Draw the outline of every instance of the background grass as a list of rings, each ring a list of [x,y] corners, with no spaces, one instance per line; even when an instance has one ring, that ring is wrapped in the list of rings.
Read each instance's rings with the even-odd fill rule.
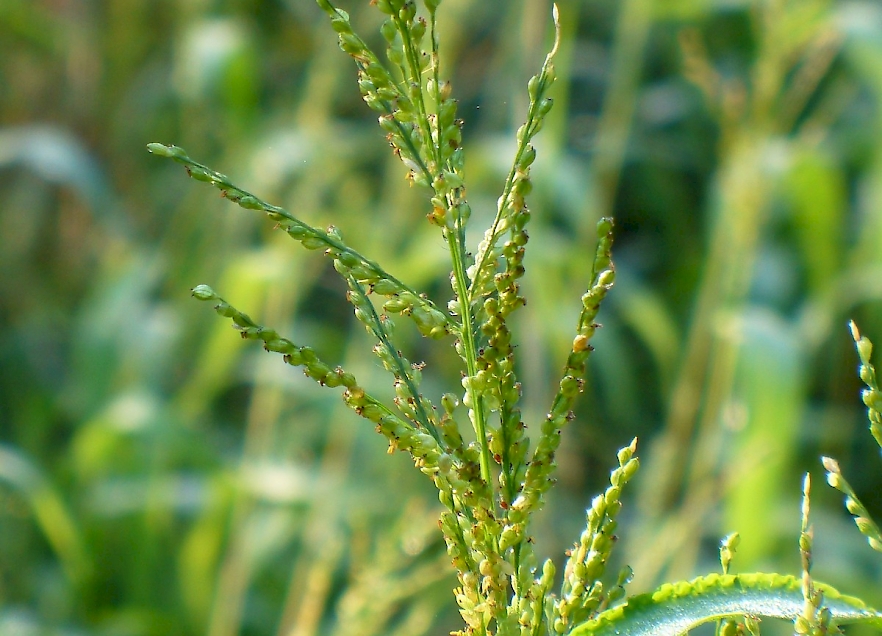
[[[328,263],[143,150],[148,141],[170,142],[311,223],[338,225],[351,244],[443,303],[449,295],[444,244],[425,219],[423,192],[409,188],[354,84],[354,70],[319,11],[309,0],[3,0],[0,11],[0,633],[33,634],[322,634],[441,633],[458,625],[450,593],[452,578],[437,529],[433,489],[402,454],[386,456],[382,439],[343,407],[338,398],[237,337],[222,320],[187,296],[196,283],[210,283],[233,304],[353,371],[382,396],[392,393],[363,329],[355,327],[340,284]],[[559,452],[559,484],[537,528],[540,551],[558,556],[578,535],[590,497],[601,489],[617,448],[639,435],[644,466],[622,517],[619,555],[637,571],[632,591],[716,568],[718,538],[737,529],[744,540],[733,570],[798,571],[800,475],[813,472],[817,577],[882,605],[882,570],[821,476],[819,454],[835,456],[870,509],[882,513],[882,464],[866,430],[847,318],[882,346],[882,10],[875,1],[560,0],[563,28],[554,111],[540,136],[525,289],[529,302],[516,327],[528,423],[540,422],[556,384],[586,281],[595,220],[604,213],[616,216],[618,284],[602,311],[588,392]],[[550,45],[550,2],[445,0],[441,12],[443,64],[461,101],[475,243],[495,204],[526,104],[526,84]],[[454,356],[402,324],[397,332],[410,359],[427,361],[425,389],[433,398],[459,385]],[[362,34],[378,45],[379,14],[365,2],[345,2]]]

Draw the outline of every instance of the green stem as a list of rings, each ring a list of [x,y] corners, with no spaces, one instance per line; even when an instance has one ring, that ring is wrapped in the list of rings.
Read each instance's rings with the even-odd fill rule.
[[[477,349],[475,339],[474,318],[468,292],[467,276],[465,265],[465,251],[463,233],[459,228],[461,221],[457,220],[457,230],[445,232],[451,253],[456,292],[460,304],[461,320],[460,336],[463,349],[462,356],[466,364],[468,377],[473,378],[477,375]],[[471,399],[474,416],[473,423],[477,440],[480,448],[480,461],[481,477],[489,488],[492,484],[489,444],[487,438],[483,399],[482,395],[469,383],[468,392]]]
[[[421,396],[408,371],[407,365],[391,342],[379,316],[373,304],[368,298],[364,288],[350,274],[346,279],[351,289],[361,297],[364,307],[370,312],[371,318],[369,327],[374,335],[379,339],[394,362],[397,370],[395,375],[403,381],[413,399],[415,411],[420,424],[439,444],[444,445],[441,437],[432,419],[424,407]]]
[[[398,136],[407,148],[413,161],[417,163],[421,171],[426,178],[428,183],[431,184],[433,176],[426,165],[416,146],[414,145],[409,133],[401,122],[394,118],[394,114],[396,110],[391,103],[385,100],[381,100],[386,114],[390,116],[398,131]]]
[[[440,73],[440,57],[438,52],[439,42],[436,30],[436,18],[435,11],[430,11],[430,34],[432,50],[431,49],[432,61],[432,69],[434,84],[434,93],[433,97],[435,102],[436,114],[440,116],[441,98]],[[439,122],[436,118],[436,129],[440,139],[440,130],[437,126]]]
[[[499,238],[499,226],[503,219],[511,197],[519,164],[532,138],[538,131],[538,124],[540,124],[539,109],[546,91],[554,80],[550,73],[552,60],[558,49],[560,38],[560,28],[557,22],[557,14],[555,5],[555,42],[552,50],[548,53],[538,76],[538,84],[535,96],[531,96],[527,119],[523,129],[524,133],[519,141],[514,161],[505,182],[502,195],[499,200],[496,215],[490,228],[485,235],[485,246],[478,255],[476,260],[475,277],[470,286],[468,299],[471,301],[475,293],[480,287],[482,283],[483,272],[488,258]]]
[[[396,15],[394,19],[401,34],[403,45],[410,70],[410,82],[419,87],[419,92],[414,101],[420,118],[420,126],[423,132],[423,143],[427,151],[431,150],[434,157],[432,157],[436,166],[436,171],[440,170],[440,155],[437,144],[433,143],[424,97],[421,68],[420,70],[420,54],[416,49],[407,21]],[[407,95],[407,86],[404,86],[405,94]]]
[[[152,143],[147,145],[149,151],[160,156],[169,158],[185,166],[191,178],[209,183],[220,190],[226,198],[246,209],[262,211],[275,220],[284,222],[303,229],[308,235],[319,240],[333,250],[351,255],[358,260],[379,278],[389,280],[403,291],[419,296],[418,292],[396,277],[387,272],[377,263],[361,254],[325,232],[302,221],[283,208],[266,202],[250,192],[232,183],[227,176],[212,169],[190,158],[183,148],[156,143]],[[425,174],[430,175],[422,165]],[[430,301],[424,301],[434,308]]]

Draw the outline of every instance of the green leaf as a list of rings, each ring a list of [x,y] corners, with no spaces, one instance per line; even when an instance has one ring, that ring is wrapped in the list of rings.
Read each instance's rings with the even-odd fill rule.
[[[599,636],[621,634],[632,636],[675,636],[704,623],[728,617],[745,616],[793,620],[803,610],[804,602],[800,579],[792,576],[763,573],[734,575],[713,574],[687,581],[665,584],[653,592],[633,597],[624,604],[603,612],[594,619],[577,626],[570,632],[570,636]],[[882,629],[882,615],[856,598],[843,595],[833,588],[816,582],[814,587],[823,592],[823,605],[829,609],[834,624],[863,623]]]

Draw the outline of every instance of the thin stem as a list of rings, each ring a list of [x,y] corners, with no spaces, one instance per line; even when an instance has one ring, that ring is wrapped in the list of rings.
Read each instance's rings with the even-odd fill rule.
[[[531,95],[527,119],[522,129],[523,133],[518,140],[518,146],[512,166],[504,184],[502,196],[498,199],[497,212],[490,228],[485,235],[484,245],[476,258],[475,276],[469,288],[468,300],[471,301],[482,285],[483,273],[489,257],[499,239],[499,227],[506,215],[506,210],[510,202],[519,166],[532,138],[536,133],[541,120],[539,111],[543,95],[554,80],[551,62],[558,49],[560,41],[560,26],[557,5],[553,5],[553,13],[555,28],[555,40],[552,50],[548,53],[538,76],[533,78],[538,82],[535,93]]]
[[[468,295],[468,287],[465,260],[464,233],[461,228],[461,219],[456,219],[457,229],[453,232],[449,231],[445,232],[451,253],[456,293],[460,303],[461,323],[460,337],[463,349],[462,356],[466,364],[468,377],[473,379],[477,374],[477,349],[475,339],[475,323]],[[489,488],[492,484],[489,444],[487,439],[484,402],[481,394],[470,383],[467,389],[472,402],[473,422],[476,436],[480,449],[480,461],[481,477]]]
[[[404,382],[413,400],[413,404],[420,424],[438,443],[443,445],[443,441],[432,419],[425,408],[420,394],[409,372],[407,365],[391,342],[388,334],[372,302],[367,298],[367,294],[362,286],[353,276],[349,275],[346,280],[351,289],[360,296],[363,302],[360,306],[364,307],[370,314],[371,320],[369,326],[374,336],[378,338],[395,364],[396,368],[395,375]]]
[[[477,348],[475,336],[475,320],[471,306],[466,268],[467,253],[464,223],[461,216],[457,214],[454,224],[454,230],[444,232],[451,252],[456,291],[461,307],[461,323],[460,336],[463,348],[463,356],[469,377],[474,377],[478,374],[477,361]],[[492,485],[491,463],[489,445],[487,437],[484,401],[482,395],[470,385],[468,389],[474,414],[473,424],[480,451],[479,464],[482,478],[488,487]],[[442,101],[441,94],[438,45],[435,11],[430,11],[430,29],[434,98],[439,117]],[[431,143],[437,159],[440,168],[440,149],[437,143]],[[448,204],[452,207],[454,202],[448,193],[446,197]],[[424,107],[420,99],[421,115]],[[440,138],[441,132],[439,128],[436,135]],[[440,124],[436,117],[436,127]]]
[[[410,153],[412,158],[417,164],[420,170],[426,178],[427,182],[431,184],[433,177],[419,152],[418,148],[414,145],[409,133],[401,122],[394,118],[394,114],[396,110],[390,102],[386,100],[381,100],[386,113],[394,123],[398,131],[398,136],[404,143]]]
[[[418,93],[414,102],[417,108],[420,119],[420,126],[423,131],[424,145],[427,151],[431,149],[436,167],[436,171],[440,169],[440,153],[438,147],[433,141],[424,96],[420,65],[420,52],[416,50],[412,35],[407,21],[396,15],[394,19],[402,36],[403,45],[410,70],[410,82],[419,88]]]
[[[437,23],[435,11],[431,10],[429,18],[430,22],[431,56],[432,56],[432,68],[434,84],[434,93],[433,97],[436,105],[436,114],[440,115],[441,100],[440,70],[439,41],[436,29]],[[436,128],[439,136],[441,132],[437,128],[439,122],[436,118]]]
[[[309,236],[319,240],[333,250],[353,256],[379,278],[388,280],[404,291],[419,297],[418,292],[396,277],[385,271],[379,264],[346,245],[329,234],[302,221],[283,208],[266,202],[250,192],[232,183],[227,176],[191,159],[181,147],[152,143],[147,145],[150,152],[170,158],[186,167],[189,176],[197,180],[207,182],[221,190],[223,196],[247,209],[262,211],[277,221],[282,219],[291,226],[301,228]],[[433,306],[431,302],[426,300],[427,305]]]

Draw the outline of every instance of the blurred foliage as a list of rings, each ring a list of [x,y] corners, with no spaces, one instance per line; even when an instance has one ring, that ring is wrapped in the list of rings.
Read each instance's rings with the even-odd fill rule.
[[[352,319],[329,265],[144,151],[147,142],[176,143],[249,189],[316,224],[335,223],[357,248],[443,303],[448,297],[444,244],[425,220],[423,193],[409,188],[354,84],[354,70],[311,0],[1,0],[0,5],[0,598],[0,634],[336,634],[356,617],[365,634],[441,633],[457,624],[430,484],[328,392],[236,338],[225,323],[188,298],[189,287],[208,282],[230,301],[375,383],[375,394],[390,395],[369,340]],[[616,216],[618,284],[603,311],[589,389],[559,454],[559,483],[538,530],[541,550],[558,556],[579,534],[590,497],[601,489],[617,449],[638,434],[646,467],[623,515],[620,536],[637,577],[632,591],[717,568],[717,539],[736,529],[743,539],[732,569],[797,572],[801,473],[820,471],[819,455],[837,456],[865,504],[877,515],[882,507],[882,471],[866,428],[846,320],[853,317],[870,338],[882,343],[882,13],[876,0],[560,0],[564,41],[557,59],[556,107],[540,137],[525,290],[529,302],[517,330],[527,422],[539,423],[566,352],[591,257],[593,226],[602,213]],[[550,37],[550,1],[445,0],[441,8],[443,62],[462,103],[475,243],[492,211],[526,103],[526,79],[541,65]],[[882,604],[882,575],[834,493],[814,489],[816,577]],[[457,390],[454,355],[401,328],[402,345],[412,360],[426,360],[426,391]],[[380,17],[367,1],[341,2],[365,36],[374,38]]]

